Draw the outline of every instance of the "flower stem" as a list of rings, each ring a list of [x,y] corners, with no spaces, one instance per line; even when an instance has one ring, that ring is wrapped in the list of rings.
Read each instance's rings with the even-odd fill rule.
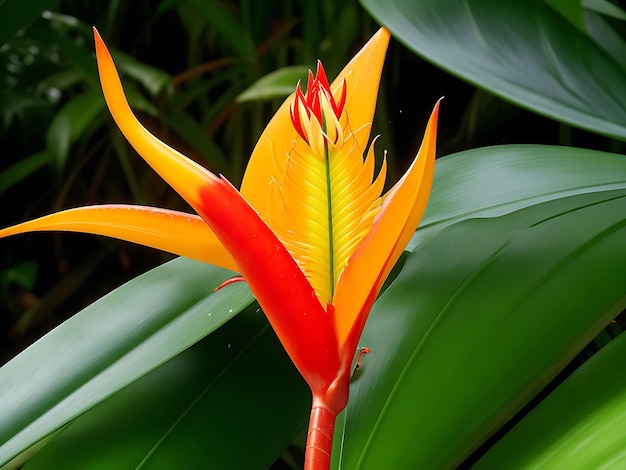
[[[320,404],[316,404],[314,400],[309,423],[306,447],[304,470],[328,470],[330,467],[330,462],[334,430],[336,418],[336,414],[326,407]]]

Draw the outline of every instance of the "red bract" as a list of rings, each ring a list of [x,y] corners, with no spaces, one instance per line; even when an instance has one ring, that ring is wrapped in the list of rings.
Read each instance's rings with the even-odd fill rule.
[[[322,102],[328,102],[331,108],[335,118],[339,119],[343,111],[346,99],[346,80],[344,79],[342,84],[340,96],[338,101],[336,101],[331,91],[326,74],[321,61],[317,62],[317,70],[315,78],[311,70],[308,74],[307,91],[304,95],[301,88],[301,82],[297,83],[295,94],[294,102],[290,109],[291,119],[294,127],[300,136],[308,143],[308,138],[302,126],[302,115],[306,114],[307,118],[315,117],[321,127],[325,127],[325,117],[322,106]]]

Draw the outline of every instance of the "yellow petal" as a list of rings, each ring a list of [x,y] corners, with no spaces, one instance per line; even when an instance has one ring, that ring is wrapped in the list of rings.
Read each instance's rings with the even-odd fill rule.
[[[116,123],[126,138],[144,160],[195,209],[199,202],[198,198],[199,188],[216,181],[217,177],[200,165],[189,159],[158,139],[145,129],[133,114],[126,100],[121,82],[110,54],[98,33],[94,27],[94,34],[99,74],[106,103]]]
[[[350,335],[349,347],[355,347],[351,343],[357,340],[364,325],[369,309],[384,281],[417,227],[425,210],[430,193],[434,170],[437,119],[439,103],[437,103],[429,120],[422,145],[414,162],[405,174],[383,198],[383,205],[373,224],[371,231],[363,240],[352,255],[338,281],[333,302],[336,313],[336,325],[340,345],[345,345]]]
[[[370,135],[369,128],[373,118],[382,68],[390,36],[389,31],[382,27],[347,65],[331,85],[331,90],[336,94],[346,79],[347,95],[344,111],[349,117],[351,127],[359,144],[362,155]],[[294,141],[298,136],[292,124],[289,108],[293,100],[293,93],[279,109],[262,134],[252,154],[242,182],[241,193],[259,213],[263,219],[267,221],[267,191],[272,180],[281,180],[283,175],[275,173],[271,147],[275,148],[276,156],[279,160],[279,168],[282,168],[287,160],[287,154],[291,149]]]
[[[184,256],[232,270],[236,270],[234,262],[213,233],[199,216],[170,210],[142,206],[120,205],[102,205],[77,208],[52,214],[0,230],[0,238],[12,235],[33,231],[66,231],[88,233],[112,237],[148,246],[182,256]]]
[[[374,153],[372,144],[365,160],[356,147],[352,133],[338,132],[341,136],[334,145],[328,144],[328,148],[313,148],[300,141],[292,151],[283,173],[283,179],[274,182],[268,200],[268,223],[295,259],[314,289],[323,306],[332,301],[336,282],[354,249],[369,231],[380,207],[380,195],[384,186],[385,166],[373,184],[374,168]],[[316,140],[312,131],[310,141]],[[317,134],[322,133],[319,127]]]

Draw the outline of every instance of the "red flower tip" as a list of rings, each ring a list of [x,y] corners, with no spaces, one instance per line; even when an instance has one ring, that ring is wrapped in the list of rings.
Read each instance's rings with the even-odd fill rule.
[[[304,130],[302,124],[301,116],[299,110],[302,105],[307,114],[307,117],[310,117],[310,110],[305,103],[306,99],[301,89],[301,81],[298,81],[296,88],[295,95],[294,104],[290,108],[290,112],[292,123],[294,127],[300,136],[308,143],[308,139]]]
[[[290,109],[291,119],[294,127],[300,136],[308,143],[308,138],[302,124],[301,110],[305,110],[307,118],[315,117],[321,126],[324,126],[324,119],[322,107],[322,100],[324,99],[329,103],[336,118],[339,119],[343,111],[346,100],[346,79],[343,80],[339,100],[337,101],[332,93],[328,79],[321,61],[318,60],[316,74],[309,70],[306,93],[302,93],[301,82],[299,81],[296,88],[294,101]]]

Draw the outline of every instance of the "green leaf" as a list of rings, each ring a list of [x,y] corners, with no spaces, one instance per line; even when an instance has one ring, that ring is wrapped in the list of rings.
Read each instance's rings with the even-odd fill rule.
[[[50,154],[46,151],[40,151],[20,159],[17,162],[0,172],[0,193],[1,193],[9,189],[14,185],[20,182],[38,170],[50,164],[51,158]]]
[[[224,173],[228,166],[228,160],[220,148],[201,125],[182,110],[181,111],[174,109],[167,114],[161,116],[188,145],[193,148],[203,156],[205,160],[205,165],[216,172]]]
[[[11,125],[12,121],[24,115],[30,110],[37,109],[44,110],[52,106],[51,102],[31,94],[15,92],[15,90],[7,91],[3,90],[0,94],[0,99],[2,99],[2,117],[1,117],[3,126],[7,128]]]
[[[566,19],[581,31],[585,32],[585,25],[583,19],[583,8],[581,0],[543,0],[549,5],[558,12]]]
[[[238,283],[214,293],[214,289],[233,273],[186,259],[177,259],[139,277],[99,300],[52,331],[0,369],[0,465],[4,464],[105,399],[181,352],[220,326],[252,302],[252,295],[244,284]]]
[[[555,390],[493,447],[473,468],[478,469],[530,469],[534,468],[584,470],[594,468],[618,468],[623,464],[626,445],[626,363],[626,335],[622,334],[594,356]]]
[[[112,54],[116,65],[122,73],[133,78],[143,85],[153,97],[171,87],[171,78],[169,74],[161,70],[143,63],[124,53],[114,50]]]
[[[626,43],[619,33],[612,27],[611,22],[599,14],[591,12],[585,12],[585,20],[587,29],[590,36],[624,68],[626,68]]]
[[[98,118],[104,119],[104,112],[105,104],[101,90],[94,90],[80,94],[73,98],[60,109],[55,115],[51,123],[46,136],[48,150],[53,156],[57,168],[63,168],[67,159],[71,145],[84,136],[87,129],[94,125]]]
[[[335,443],[335,459],[344,469],[415,468],[454,468],[547,384],[604,326],[626,306],[626,189],[563,197],[495,218],[466,220],[445,228],[410,256],[398,277],[375,304],[360,343],[371,348],[353,385],[347,410],[340,418]]]
[[[622,21],[626,20],[626,12],[617,5],[608,0],[583,0],[582,4],[585,9],[591,10],[606,16],[614,18]]]
[[[80,20],[77,16],[73,16],[69,14],[60,13],[56,11],[47,10],[42,15],[43,18],[51,22],[56,27],[66,32],[69,31],[76,31],[88,36],[92,34],[92,27]]]
[[[221,34],[226,40],[231,48],[236,52],[239,57],[246,58],[252,58],[254,54],[254,45],[248,29],[244,27],[239,18],[222,3],[215,0],[165,0],[159,6],[159,10],[160,14],[170,8],[182,5],[191,6],[198,12],[213,29]]]
[[[438,231],[452,224],[471,217],[490,217],[502,215],[543,202],[578,194],[613,189],[626,188],[626,159],[621,155],[567,147],[532,145],[509,145],[474,149],[437,159],[433,188],[425,215],[409,246],[410,250],[432,238]]]
[[[420,56],[449,72],[513,103],[560,121],[615,138],[626,139],[626,71],[589,37],[580,31],[543,2],[520,0],[497,2],[490,0],[393,0],[384,2],[377,0],[360,0],[363,5],[402,42]]]
[[[267,469],[285,449],[297,433],[306,426],[310,405],[310,392],[284,351],[259,309],[254,304],[208,337],[80,417],[49,442],[25,467],[30,470],[57,468],[71,469],[154,468],[218,468]]]
[[[54,73],[46,77],[41,77],[37,89],[40,94],[50,89],[55,89],[59,91],[71,90],[74,87],[80,84],[84,79],[84,74],[76,68],[72,69],[64,69],[56,73]]]
[[[306,78],[309,68],[304,66],[294,66],[290,67],[284,67],[268,74],[257,81],[239,95],[236,99],[237,102],[241,102],[261,100],[266,100],[276,98],[284,98],[294,92],[296,83],[306,80]]]
[[[123,87],[129,104],[134,111],[140,111],[155,117],[159,116],[159,110],[155,106],[152,101],[146,98],[138,89],[134,82],[130,82]],[[100,94],[102,95],[102,93],[99,89]]]

